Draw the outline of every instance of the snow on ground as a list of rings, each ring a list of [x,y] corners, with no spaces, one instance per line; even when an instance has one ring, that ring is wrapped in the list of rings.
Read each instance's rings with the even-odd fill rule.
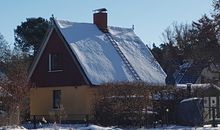
[[[36,130],[52,130],[50,129],[57,130],[121,130],[121,129],[109,127],[103,127],[95,125],[87,125],[89,126],[83,125],[66,125],[58,126],[60,125],[56,126],[53,125],[48,127],[39,128]]]
[[[219,127],[213,127],[210,125],[206,125],[203,127],[193,127],[185,126],[171,125],[172,126],[168,126],[156,128],[146,129],[149,130],[219,130],[220,129],[220,125],[217,126]]]
[[[123,130],[119,128],[109,127],[103,127],[95,125],[91,125],[79,124],[64,124],[60,125],[48,124],[50,125],[45,125],[39,128],[35,129],[36,130]],[[0,127],[0,130],[29,130],[25,128],[26,127],[20,126],[15,125],[13,126],[4,126]]]
[[[28,130],[22,126],[12,125],[14,126],[2,126],[1,125],[0,130]]]
[[[59,125],[49,124],[51,125],[46,125],[43,127],[42,127],[35,130],[218,130],[220,129],[220,125],[219,123],[218,127],[211,127],[211,125],[206,125],[203,127],[193,127],[183,126],[173,125],[161,127],[153,128],[125,128],[109,127],[105,127],[94,125],[76,124],[67,124]],[[14,125],[15,126],[4,126],[0,127],[0,130],[28,130],[22,126],[18,126]]]
[[[92,84],[99,85],[105,83],[113,82],[134,81],[135,79],[125,63],[114,47],[111,42],[105,34],[99,30],[95,24],[87,23],[78,23],[60,20],[55,20],[58,27],[61,33],[62,34],[75,55]],[[109,32],[111,33],[112,37],[117,43],[120,49],[128,60],[141,79],[143,81],[150,84],[165,84],[165,79],[166,75],[162,69],[149,50],[140,39],[141,38],[137,37],[132,29],[123,28],[115,27],[109,27]]]

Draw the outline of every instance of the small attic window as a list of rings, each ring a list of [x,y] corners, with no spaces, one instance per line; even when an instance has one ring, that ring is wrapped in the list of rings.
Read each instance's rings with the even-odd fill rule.
[[[53,72],[62,71],[62,54],[58,53],[52,53],[50,54],[49,55],[49,72]]]

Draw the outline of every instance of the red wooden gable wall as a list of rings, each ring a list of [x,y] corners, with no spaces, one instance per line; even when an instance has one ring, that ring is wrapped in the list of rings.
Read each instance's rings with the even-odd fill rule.
[[[63,42],[56,31],[54,29],[49,39],[44,51],[41,56],[33,73],[31,77],[31,80],[34,84],[35,82],[36,87],[47,87],[66,86],[70,86],[85,85],[87,84],[79,70],[79,67],[75,66],[78,64],[76,63],[75,63],[72,57],[70,52],[69,52],[67,47],[64,45],[67,44]],[[56,72],[48,72],[49,68],[49,54],[52,53],[61,53],[62,55],[62,60],[63,64],[62,65],[62,71]]]

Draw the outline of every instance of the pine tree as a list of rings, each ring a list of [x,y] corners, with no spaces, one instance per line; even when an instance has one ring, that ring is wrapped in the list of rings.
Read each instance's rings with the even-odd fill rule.
[[[16,49],[20,49],[21,51],[30,55],[35,55],[42,42],[49,27],[49,22],[45,19],[40,17],[38,18],[27,18],[26,21],[21,23],[21,25],[18,25],[16,29],[14,30],[15,36],[15,41],[14,46],[15,44]]]

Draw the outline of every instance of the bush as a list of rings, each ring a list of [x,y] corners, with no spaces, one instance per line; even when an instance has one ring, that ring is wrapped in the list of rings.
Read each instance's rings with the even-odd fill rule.
[[[138,125],[142,125],[146,123],[147,116],[149,116],[148,111],[149,107],[150,109],[152,105],[152,103],[150,99],[151,90],[153,86],[148,86],[143,83],[119,83],[115,84],[107,84],[103,85],[98,88],[98,92],[96,98],[96,102],[94,107],[95,119],[97,122],[103,125],[133,125],[137,126]]]

